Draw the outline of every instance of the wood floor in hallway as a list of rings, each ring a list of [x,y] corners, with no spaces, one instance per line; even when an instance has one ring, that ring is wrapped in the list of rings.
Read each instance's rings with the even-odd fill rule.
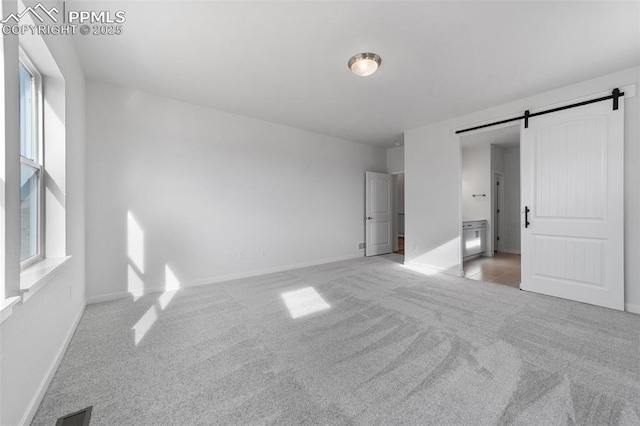
[[[400,237],[398,237],[398,247],[399,247],[398,251],[394,252],[396,253],[404,255],[405,254],[404,249],[404,237],[402,236]]]
[[[479,257],[464,262],[464,277],[469,279],[505,285],[518,288],[521,280],[521,262],[520,255],[507,253],[495,253],[494,257]]]

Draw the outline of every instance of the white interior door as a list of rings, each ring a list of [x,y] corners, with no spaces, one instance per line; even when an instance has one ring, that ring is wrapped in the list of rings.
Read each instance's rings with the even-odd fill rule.
[[[392,202],[392,176],[389,174],[370,172],[366,172],[366,236],[365,255],[370,256],[382,254],[391,253],[393,245],[392,238],[393,231],[392,224],[393,215]]]
[[[523,215],[522,230],[522,278],[521,289],[620,310],[624,310],[623,183],[623,98],[618,110],[613,110],[611,102],[604,101],[532,118],[527,129],[521,127],[521,179]]]

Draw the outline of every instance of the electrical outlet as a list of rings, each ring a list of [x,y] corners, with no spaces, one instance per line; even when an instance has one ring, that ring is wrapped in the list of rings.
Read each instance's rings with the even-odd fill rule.
[[[361,250],[365,249],[366,248],[366,244],[365,242],[362,242],[358,243],[358,249]]]

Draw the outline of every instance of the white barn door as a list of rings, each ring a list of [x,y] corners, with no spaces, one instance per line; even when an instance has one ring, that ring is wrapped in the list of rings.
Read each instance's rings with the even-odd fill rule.
[[[392,176],[389,174],[370,172],[366,172],[366,217],[365,221],[366,225],[366,236],[365,255],[370,256],[391,253],[393,248],[392,233],[392,222],[393,218],[392,199]]]
[[[528,128],[521,127],[521,143],[522,273],[521,289],[624,311],[623,182],[624,109],[621,97],[618,110],[613,110],[611,101],[604,101],[531,118]]]

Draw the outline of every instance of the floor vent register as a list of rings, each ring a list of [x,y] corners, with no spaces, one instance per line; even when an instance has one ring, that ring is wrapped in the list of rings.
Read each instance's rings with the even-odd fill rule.
[[[75,412],[61,417],[56,421],[56,426],[88,426],[91,418],[92,407],[91,406]]]

